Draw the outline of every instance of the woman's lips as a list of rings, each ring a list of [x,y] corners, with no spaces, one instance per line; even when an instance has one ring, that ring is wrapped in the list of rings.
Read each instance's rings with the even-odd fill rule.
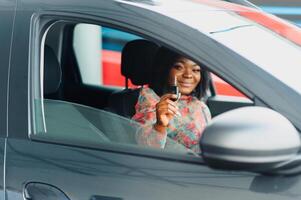
[[[182,87],[192,87],[193,84],[192,83],[182,82],[178,82],[178,84]]]

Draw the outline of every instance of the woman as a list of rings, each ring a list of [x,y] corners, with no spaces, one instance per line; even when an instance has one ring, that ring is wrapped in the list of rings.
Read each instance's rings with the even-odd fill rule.
[[[211,115],[207,106],[201,99],[205,99],[206,92],[208,87],[208,73],[193,61],[163,47],[161,47],[156,55],[154,66],[155,71],[153,81],[149,87],[145,87],[141,89],[138,101],[135,107],[136,113],[132,118],[143,125],[143,129],[138,136],[138,143],[152,147],[165,148],[169,145],[169,138],[181,144],[195,152],[199,152],[199,140],[205,127],[211,119]],[[177,95],[169,93],[170,86],[174,84],[177,79],[177,85],[181,94],[181,98],[177,100]]]

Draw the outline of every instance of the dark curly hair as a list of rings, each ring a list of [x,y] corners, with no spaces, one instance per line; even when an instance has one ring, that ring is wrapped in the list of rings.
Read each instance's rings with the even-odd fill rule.
[[[152,76],[153,78],[150,84],[150,88],[151,88],[160,96],[161,96],[167,92],[168,86],[168,78],[167,78],[171,69],[176,61],[183,56],[173,51],[172,51],[165,47],[160,47],[157,52],[153,63],[153,74]],[[205,101],[206,97],[207,91],[209,87],[209,72],[203,69],[201,71],[201,80],[197,86],[192,94],[190,94],[200,99],[204,99]]]

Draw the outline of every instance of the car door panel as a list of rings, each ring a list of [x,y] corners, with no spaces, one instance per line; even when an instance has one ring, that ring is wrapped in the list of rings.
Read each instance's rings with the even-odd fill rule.
[[[222,199],[230,199],[242,197],[245,199],[270,199],[271,195],[274,199],[293,199],[301,193],[291,189],[300,185],[299,181],[295,179],[277,178],[260,176],[252,173],[219,171],[207,168],[205,165],[189,163],[130,155],[83,148],[14,139],[10,139],[7,146],[7,180],[8,200],[19,200],[23,199],[24,188],[26,183],[35,182],[50,185],[57,188],[72,200],[113,199],[182,199]],[[265,182],[269,182],[280,187],[277,192],[273,194],[263,193],[259,186]],[[289,187],[281,187],[281,183],[284,180],[289,183]]]

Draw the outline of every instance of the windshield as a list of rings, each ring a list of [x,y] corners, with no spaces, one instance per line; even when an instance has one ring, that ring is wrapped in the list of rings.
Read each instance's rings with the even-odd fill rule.
[[[156,8],[152,7],[152,10],[163,14],[179,21],[205,34],[239,54],[255,64],[289,86],[301,94],[301,81],[298,73],[301,66],[301,30],[297,27],[273,16],[269,15],[257,10],[225,2],[216,1],[196,0],[183,1],[161,0],[161,7]]]
[[[268,28],[230,11],[220,11],[218,12],[203,12],[197,15],[210,20],[197,20],[198,24],[194,24],[195,27],[220,43],[226,46],[255,64],[292,88],[301,94],[301,84],[299,72],[301,65],[301,47],[292,41]],[[185,21],[187,24],[192,18],[197,19],[196,13],[187,14],[186,12]]]
[[[298,71],[301,66],[301,48],[295,44],[270,31],[265,28],[255,24],[250,24],[250,25],[231,27],[233,28],[218,31],[210,32],[211,36],[218,41],[241,55],[271,74],[301,94],[301,83]]]

